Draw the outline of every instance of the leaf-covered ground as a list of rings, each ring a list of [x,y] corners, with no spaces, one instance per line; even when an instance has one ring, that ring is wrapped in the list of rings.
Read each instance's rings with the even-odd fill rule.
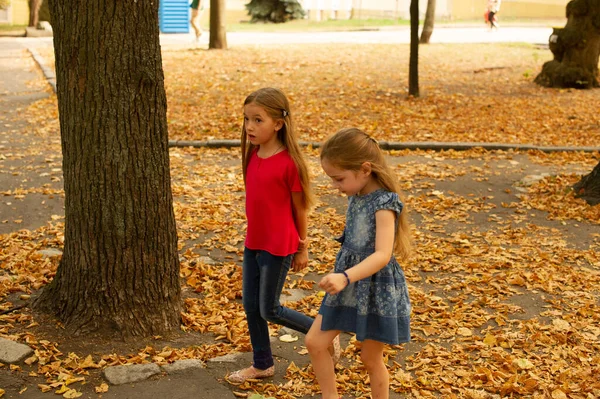
[[[422,99],[407,99],[408,65],[409,49],[407,45],[314,45],[251,46],[224,51],[190,50],[165,50],[163,56],[169,111],[170,139],[203,140],[210,138],[239,138],[242,102],[250,92],[264,86],[279,87],[288,94],[301,140],[319,142],[343,126],[359,126],[383,140],[392,141],[488,142],[533,144],[541,146],[567,145],[584,146],[600,143],[600,118],[597,111],[598,92],[594,91],[554,90],[539,87],[532,83],[542,64],[552,58],[550,51],[529,45],[507,44],[452,44],[420,46],[419,73]],[[45,51],[44,56],[52,61],[52,52]]]
[[[399,151],[388,153],[402,185],[414,225],[415,256],[404,265],[413,304],[413,342],[387,351],[393,397],[511,397],[600,398],[600,207],[591,207],[574,197],[569,187],[598,163],[599,153],[488,152],[475,149],[463,152]],[[267,85],[280,87],[289,94],[302,140],[319,141],[342,126],[361,126],[384,141],[461,141],[527,143],[542,145],[588,145],[600,142],[596,91],[553,91],[536,87],[531,80],[550,52],[526,46],[421,46],[421,99],[406,99],[407,46],[335,46],[250,47],[224,51],[165,51],[163,55],[169,104],[169,126],[171,139],[238,138],[243,98],[252,90]],[[38,389],[72,396],[85,389],[81,382],[92,381],[99,393],[109,388],[89,376],[107,365],[150,362],[161,364],[183,358],[210,359],[230,352],[250,350],[241,301],[240,259],[245,227],[239,149],[171,149],[171,161],[185,303],[182,328],[195,344],[181,345],[159,339],[130,352],[68,350],[70,343],[47,339],[45,324],[26,308],[0,316],[1,335],[31,344],[37,351],[17,373],[31,373],[44,380]],[[0,156],[0,178],[11,182],[0,191],[4,210],[0,226],[0,309],[8,309],[23,302],[53,277],[60,257],[40,255],[39,250],[63,248],[62,180],[55,96],[15,114],[37,128],[28,135],[18,128],[16,132],[25,138]],[[331,239],[343,230],[345,199],[331,189],[318,164],[318,151],[306,148],[319,202],[310,219],[311,260],[305,272],[291,276],[285,290],[305,290],[305,297],[287,304],[315,316],[322,296],[312,284],[331,269],[338,245]],[[278,398],[305,398],[318,393],[309,361],[301,340],[277,348],[279,375],[273,380],[251,382],[231,389],[241,397],[255,391]],[[368,397],[367,375],[358,358],[360,343],[344,333],[344,354],[336,375],[346,397]],[[36,214],[26,211],[38,203],[44,204]]]

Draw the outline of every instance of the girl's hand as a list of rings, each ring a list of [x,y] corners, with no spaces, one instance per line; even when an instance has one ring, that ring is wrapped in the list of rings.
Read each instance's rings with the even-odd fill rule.
[[[338,293],[344,289],[347,285],[347,280],[343,273],[330,273],[323,278],[319,283],[319,287],[326,291],[328,294],[333,295]]]
[[[302,270],[307,266],[308,260],[308,250],[309,249],[305,248],[303,250],[299,250],[294,256],[292,262],[292,269],[294,272],[298,272]]]

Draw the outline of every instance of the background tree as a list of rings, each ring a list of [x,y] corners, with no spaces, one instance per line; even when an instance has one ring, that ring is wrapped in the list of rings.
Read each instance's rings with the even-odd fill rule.
[[[110,0],[99,2],[82,2],[78,0],[49,0],[53,22],[57,91],[62,150],[65,199],[65,230],[64,251],[54,279],[43,290],[34,303],[35,309],[54,313],[71,333],[99,332],[104,334],[117,333],[123,336],[161,334],[180,325],[181,296],[176,228],[171,195],[165,91],[158,23],[158,2]]]
[[[420,96],[419,95],[418,63],[419,35],[418,37],[419,21],[419,13],[418,0],[411,0],[410,7],[410,17],[411,33],[410,48],[409,71],[409,95],[416,97]]]
[[[37,27],[37,25],[39,21],[39,13],[43,0],[28,0],[29,10],[29,19],[28,26],[31,27]]]
[[[575,192],[575,197],[584,199],[588,204],[593,206],[600,204],[600,161],[590,173],[586,175],[578,182],[572,187]]]
[[[435,16],[436,0],[428,0],[423,29],[422,30],[420,38],[420,44],[429,44],[431,35],[433,34]]]
[[[301,19],[306,15],[300,3],[296,0],[251,0],[246,6],[248,13],[251,17],[251,22],[266,22],[281,23],[295,19]]]
[[[209,49],[227,49],[225,14],[226,9],[225,0],[210,0],[210,26]]]
[[[599,86],[598,77],[598,64],[600,52],[600,0],[572,0],[567,4],[566,13],[568,20],[564,28],[555,28],[549,40],[550,48],[554,56],[553,60],[545,63],[540,74],[535,78],[535,82],[546,87],[556,87],[591,88]]]

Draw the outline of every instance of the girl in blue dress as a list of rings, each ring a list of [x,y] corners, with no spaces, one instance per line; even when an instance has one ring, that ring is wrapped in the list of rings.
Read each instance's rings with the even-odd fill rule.
[[[341,130],[328,139],[322,147],[320,158],[323,170],[332,180],[334,187],[349,197],[345,229],[340,241],[342,246],[336,258],[335,269],[320,281],[319,285],[326,293],[317,317],[309,330],[305,341],[322,394],[322,399],[338,399],[333,361],[327,349],[341,331],[356,333],[356,339],[362,342],[361,359],[368,372],[370,379],[372,398],[389,399],[389,375],[383,356],[385,344],[394,345],[410,341],[410,314],[411,308],[405,276],[394,255],[394,250],[399,258],[405,259],[409,256],[411,248],[410,229],[404,206],[399,197],[399,186],[394,173],[387,165],[384,154],[375,139],[359,129],[350,128]]]

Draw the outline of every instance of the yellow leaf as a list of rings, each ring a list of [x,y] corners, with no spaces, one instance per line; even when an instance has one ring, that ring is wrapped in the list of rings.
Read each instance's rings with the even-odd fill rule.
[[[48,385],[42,384],[38,384],[38,388],[43,392],[50,392],[48,391],[53,390],[51,389],[53,388]]]
[[[65,381],[65,385],[67,386],[71,384],[76,382],[85,381],[85,378],[83,377],[75,377],[77,378],[70,377],[72,378],[67,378]]]
[[[513,363],[515,364],[521,369],[525,370],[534,368],[534,365],[527,359],[516,359]]]
[[[286,334],[279,337],[279,340],[283,342],[287,342],[288,343],[297,341],[299,339],[298,336],[293,336],[289,334]]]
[[[557,390],[552,391],[551,395],[553,399],[567,399],[567,395],[561,390],[559,389],[555,389]]]
[[[485,345],[492,346],[496,345],[497,341],[496,337],[493,335],[488,333],[484,339],[483,341]]]
[[[108,384],[104,383],[103,383],[99,386],[95,387],[95,392],[98,393],[103,393],[107,392],[109,388]]]
[[[98,368],[98,365],[94,363],[92,356],[93,355],[88,355],[78,366],[83,369],[90,368]]]
[[[59,389],[55,391],[55,394],[59,394],[61,395],[70,390],[66,385],[62,385]]]
[[[473,334],[471,330],[465,327],[462,327],[458,329],[457,333],[462,336],[469,337],[467,336],[472,336]]]
[[[64,396],[63,397],[68,399],[79,398],[81,395],[82,397],[82,392],[79,392],[74,389],[70,389],[62,395]]]
[[[571,326],[570,323],[564,320],[560,319],[554,319],[552,322],[552,323],[556,330],[562,331],[566,331],[570,330]]]

